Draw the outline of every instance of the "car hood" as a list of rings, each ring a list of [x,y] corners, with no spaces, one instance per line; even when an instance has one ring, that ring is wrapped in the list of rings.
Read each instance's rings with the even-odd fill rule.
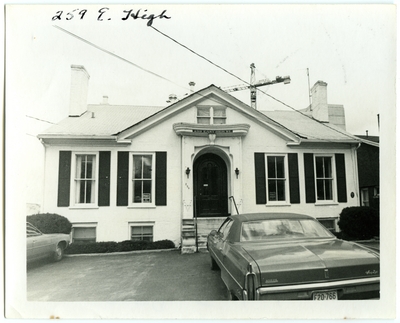
[[[379,276],[379,256],[374,252],[357,244],[345,241],[335,239],[326,241],[316,241],[312,242],[308,241],[284,242],[280,244],[262,244],[258,243],[245,245],[242,246],[258,265],[261,275],[260,277],[262,285],[276,285],[298,283],[316,282]]]

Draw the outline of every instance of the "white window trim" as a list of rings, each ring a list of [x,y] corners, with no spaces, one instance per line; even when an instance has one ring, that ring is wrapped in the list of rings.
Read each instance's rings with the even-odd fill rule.
[[[99,173],[99,153],[90,151],[73,151],[72,154],[71,166],[70,183],[70,209],[98,209],[98,195]],[[94,191],[95,189],[94,196],[94,203],[76,203],[75,200],[76,181],[75,177],[76,173],[76,163],[77,155],[95,155],[95,180]]]
[[[289,184],[289,180],[288,175],[289,177],[288,166],[288,157],[287,153],[266,153],[264,157],[265,157],[265,165],[266,187],[266,202],[267,200],[266,206],[290,206],[290,198],[289,193],[290,195]],[[269,199],[268,174],[268,157],[284,157],[284,164],[285,186],[285,200],[283,201],[270,201]]]
[[[129,175],[128,200],[128,208],[156,208],[155,201],[155,165],[156,159],[155,161],[156,156],[155,152],[138,152],[134,151],[136,152],[130,152],[129,155]],[[134,203],[133,200],[133,156],[135,156],[136,155],[151,155],[152,157],[152,185],[151,190],[152,198],[152,202],[148,203]]]
[[[313,157],[314,157],[314,177],[315,197],[315,201],[316,199],[315,205],[338,205],[337,198],[337,191],[336,184],[337,186],[336,172],[335,155],[333,154],[315,153]],[[317,181],[316,162],[316,158],[318,158],[319,157],[329,157],[331,158],[332,180],[332,199],[330,200],[318,200],[317,191]]]
[[[128,239],[126,240],[131,240],[131,229],[132,227],[136,227],[151,226],[153,229],[153,241],[157,241],[155,239],[155,221],[136,221],[132,222],[128,222]]]

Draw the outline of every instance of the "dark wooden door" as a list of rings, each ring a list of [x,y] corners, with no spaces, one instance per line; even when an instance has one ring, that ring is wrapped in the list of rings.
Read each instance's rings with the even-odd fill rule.
[[[212,154],[206,154],[201,156],[195,161],[194,170],[194,190],[196,205],[196,216],[201,217],[226,216],[228,208],[227,183],[227,168],[225,163],[219,156]]]

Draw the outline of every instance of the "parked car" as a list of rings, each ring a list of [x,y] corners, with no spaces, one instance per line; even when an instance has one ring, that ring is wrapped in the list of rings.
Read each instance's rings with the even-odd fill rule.
[[[259,213],[228,216],[219,229],[211,231],[207,239],[207,246],[211,259],[211,269],[221,269],[221,278],[227,287],[229,299],[248,300],[324,300],[379,298],[380,284],[380,260],[379,253],[359,244],[338,239],[314,218],[306,215],[283,213]]]
[[[64,251],[68,246],[70,242],[70,236],[67,234],[55,233],[57,234],[45,234],[43,233],[29,222],[26,223],[27,245],[27,261],[29,262],[44,258],[48,258],[52,257],[53,261],[60,261],[63,257]]]

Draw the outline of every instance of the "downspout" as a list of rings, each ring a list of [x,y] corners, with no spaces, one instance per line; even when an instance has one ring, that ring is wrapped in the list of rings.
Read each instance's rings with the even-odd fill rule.
[[[183,235],[182,237],[183,229],[183,221],[184,203],[183,199],[184,195],[184,176],[182,171],[183,167],[182,168],[183,162],[183,136],[181,136],[180,147],[181,159],[180,163],[181,165],[179,169],[181,170],[181,204],[180,223],[180,245],[182,249],[183,241]]]
[[[42,138],[38,138],[41,143],[43,146],[44,150],[43,169],[43,176],[42,183],[43,181],[42,188],[42,201],[40,209],[41,214],[42,213],[44,213],[45,196],[46,178],[46,168],[47,152],[47,148]]]

